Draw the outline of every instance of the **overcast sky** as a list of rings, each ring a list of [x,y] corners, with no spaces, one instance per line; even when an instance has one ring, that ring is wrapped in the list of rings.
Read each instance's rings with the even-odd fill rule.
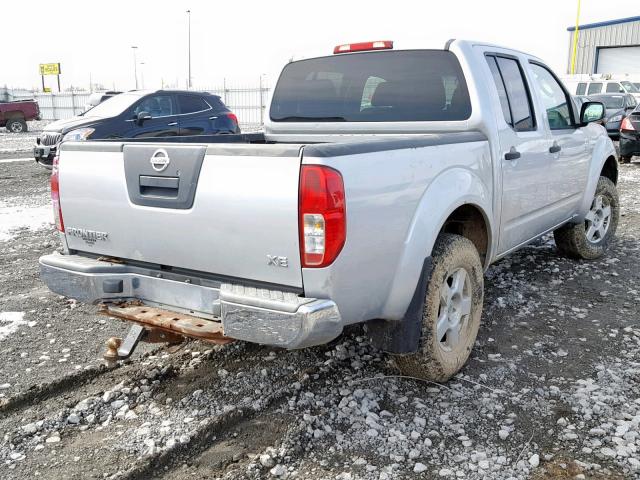
[[[306,0],[217,2],[195,0],[170,2],[131,0],[53,2],[37,0],[18,2],[5,0],[0,8],[3,44],[1,51],[0,85],[14,87],[39,87],[38,63],[58,62],[62,64],[62,88],[72,85],[88,88],[90,79],[109,88],[129,89],[134,87],[134,64],[131,46],[137,46],[139,80],[147,88],[159,88],[161,84],[185,87],[187,75],[187,8],[192,11],[192,74],[194,87],[218,87],[226,79],[228,85],[258,85],[261,73],[269,84],[274,83],[281,68],[288,60],[330,54],[335,44],[373,40],[395,40],[395,48],[442,48],[448,38],[481,40],[519,49],[541,57],[560,73],[565,73],[569,46],[567,27],[575,23],[577,0],[502,0],[406,1]],[[581,24],[640,15],[640,0],[582,0]],[[47,86],[55,86],[55,77],[47,77]]]

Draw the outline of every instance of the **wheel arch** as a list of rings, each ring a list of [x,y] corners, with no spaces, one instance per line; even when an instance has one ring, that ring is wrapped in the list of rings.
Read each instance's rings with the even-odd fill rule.
[[[425,259],[430,258],[437,236],[443,232],[461,234],[473,242],[479,250],[485,268],[490,264],[494,248],[495,226],[492,220],[492,196],[490,188],[474,173],[467,169],[457,168],[446,171],[433,181],[423,195],[416,209],[404,243],[405,247],[400,257],[392,285],[384,306],[382,318],[390,320],[399,320],[403,318],[419,280]],[[483,233],[475,232],[473,228],[483,228]]]

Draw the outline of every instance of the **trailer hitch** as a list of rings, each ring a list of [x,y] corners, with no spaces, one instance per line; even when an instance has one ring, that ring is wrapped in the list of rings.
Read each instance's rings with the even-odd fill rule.
[[[185,337],[193,338],[216,344],[226,344],[235,340],[225,337],[220,323],[145,305],[138,301],[128,302],[129,303],[111,304],[102,304],[98,313],[128,321],[134,323],[127,334],[124,340],[118,337],[111,337],[106,342],[106,350],[103,356],[108,365],[112,365],[119,360],[123,360],[131,356],[139,342],[176,344],[184,341]]]

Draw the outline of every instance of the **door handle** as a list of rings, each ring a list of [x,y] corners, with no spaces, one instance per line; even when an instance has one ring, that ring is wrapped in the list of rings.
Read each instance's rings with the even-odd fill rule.
[[[557,153],[561,151],[561,146],[554,142],[554,143],[549,149],[549,153]]]
[[[170,122],[172,123],[168,123],[167,126],[176,126],[177,124],[177,122]]]
[[[506,153],[504,157],[506,161],[507,160],[515,160],[520,158],[521,157],[521,153],[516,150],[515,147],[511,147],[510,151]]]

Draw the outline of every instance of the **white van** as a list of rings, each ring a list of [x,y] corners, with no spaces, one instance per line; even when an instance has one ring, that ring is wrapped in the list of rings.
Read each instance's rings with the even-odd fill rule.
[[[633,95],[636,99],[636,101],[640,102],[640,89],[630,81],[624,80],[609,80],[599,79],[597,80],[580,81],[574,84],[573,82],[567,82],[575,95],[593,95],[605,93],[628,93]]]

